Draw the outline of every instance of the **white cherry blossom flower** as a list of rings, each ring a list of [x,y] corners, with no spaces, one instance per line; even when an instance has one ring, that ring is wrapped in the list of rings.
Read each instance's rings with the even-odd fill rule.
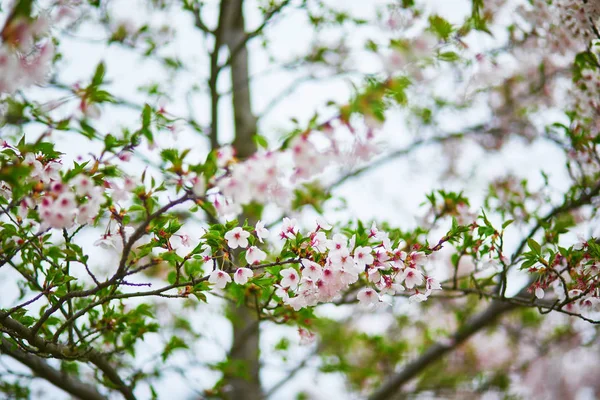
[[[248,238],[251,234],[240,227],[236,227],[226,233],[224,237],[227,241],[228,245],[231,249],[235,249],[239,247],[244,248],[248,247]]]
[[[545,294],[544,290],[541,287],[537,287],[535,290],[535,296],[539,299],[543,299],[545,295]]]
[[[317,263],[307,259],[301,259],[301,264],[305,267],[302,271],[302,276],[310,279],[315,281],[321,278],[323,274],[323,268]]]
[[[423,277],[422,272],[414,268],[410,268],[406,268],[403,274],[403,280],[407,288],[411,289],[423,283]]]
[[[421,293],[417,293],[409,297],[409,302],[412,303],[416,303],[426,301],[428,297],[426,294]]]
[[[365,266],[373,264],[374,258],[371,253],[372,249],[369,247],[364,247],[358,246],[354,251],[354,261],[359,269],[364,269]]]
[[[218,167],[223,168],[233,159],[235,155],[235,151],[233,147],[231,145],[227,145],[218,149],[216,153],[217,157],[217,163]]]
[[[364,305],[368,305],[375,304],[379,303],[381,300],[378,294],[374,289],[370,288],[363,288],[358,292],[357,297],[358,300],[360,304]]]
[[[431,291],[436,290],[442,290],[442,289],[441,285],[437,279],[428,276],[427,278],[426,276],[426,289],[428,293],[431,293]]]
[[[211,273],[209,277],[208,282],[214,285],[214,288],[218,289],[222,289],[226,287],[226,285],[232,281],[231,277],[225,272],[221,270],[216,270]]]
[[[335,233],[337,234],[334,234],[332,240],[327,241],[327,247],[333,252],[339,251],[343,249],[347,249],[348,238],[344,235],[339,233]]]
[[[311,247],[320,253],[323,253],[327,251],[327,240],[326,236],[324,232],[316,232],[311,235]]]
[[[276,289],[275,291],[275,295],[282,299],[285,303],[289,298],[289,293],[288,295],[289,288],[287,287],[283,287],[280,285],[276,284],[274,285]]]
[[[255,246],[252,246],[247,249],[245,256],[247,263],[251,265],[258,264],[266,259],[267,256],[265,252]]]
[[[318,217],[316,220],[316,229],[314,230],[320,230],[320,229],[329,231],[328,230],[332,229],[332,226],[326,221],[322,217]]]
[[[265,223],[259,220],[256,224],[255,228],[255,232],[258,239],[261,243],[263,243],[263,239],[267,239],[269,234],[269,230],[265,228]]]
[[[234,274],[234,278],[233,279],[236,284],[242,285],[246,284],[251,277],[253,277],[253,272],[251,269],[242,267],[243,268],[238,268]]]
[[[69,182],[75,190],[76,194],[80,196],[91,194],[94,187],[92,180],[87,175],[79,174]]]
[[[300,280],[298,273],[294,268],[291,267],[280,271],[280,275],[283,277],[280,283],[281,286],[285,288],[286,287],[291,289],[295,289],[297,287]]]
[[[335,251],[330,251],[328,258],[328,260],[332,267],[337,270],[342,269],[355,270],[355,264],[354,260],[351,256],[347,248],[342,248],[341,250]]]
[[[295,237],[298,232],[298,228],[296,226],[297,222],[295,219],[291,219],[287,217],[283,218],[283,223],[280,234],[281,239],[290,239],[294,237]]]
[[[202,175],[198,175],[191,179],[192,189],[192,191],[196,197],[201,197],[205,196],[206,192],[206,186],[204,178]]]
[[[338,278],[341,283],[345,285],[350,285],[358,281],[359,275],[354,271],[345,270],[341,270],[337,272],[338,274]]]
[[[300,345],[306,345],[310,344],[314,342],[316,338],[316,336],[314,333],[302,328],[298,328],[298,332],[300,337]]]

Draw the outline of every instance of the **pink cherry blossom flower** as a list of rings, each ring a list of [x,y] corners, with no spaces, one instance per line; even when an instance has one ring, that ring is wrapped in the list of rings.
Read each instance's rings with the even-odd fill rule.
[[[132,178],[128,176],[125,176],[123,179],[123,188],[128,192],[132,192],[138,185],[136,181]]]
[[[55,181],[51,183],[51,191],[55,193],[56,194],[60,194],[66,191],[67,190],[67,186],[60,181]]]
[[[414,268],[406,268],[403,274],[403,280],[407,288],[411,289],[416,286],[421,285],[423,282],[423,277],[422,273],[418,270]]]
[[[227,241],[228,245],[231,249],[235,249],[239,247],[244,248],[248,247],[248,238],[251,234],[240,227],[236,227],[226,233],[224,237]]]
[[[325,221],[322,217],[318,217],[316,220],[316,227],[315,231],[320,230],[328,230],[332,229],[332,226]]]
[[[86,203],[79,205],[76,220],[77,223],[81,225],[93,222],[100,210],[100,204],[91,200]]]
[[[253,277],[253,272],[251,269],[242,267],[237,269],[234,275],[234,281],[236,284],[243,285],[247,283],[249,279],[249,278]]]
[[[368,266],[367,274],[367,278],[370,282],[375,283],[379,282],[382,278],[382,277],[380,273],[381,267],[374,266],[373,265],[369,267]]]
[[[255,232],[258,239],[261,243],[263,243],[263,239],[267,239],[269,234],[269,230],[265,228],[265,223],[259,220],[256,224],[255,228]]]
[[[306,298],[302,296],[297,296],[293,297],[288,297],[284,302],[291,307],[296,311],[298,311],[303,308],[307,306]]]
[[[415,265],[423,263],[424,260],[426,256],[425,253],[421,252],[413,252],[408,255],[408,259],[410,259],[410,266],[414,268]]]
[[[216,153],[217,157],[217,163],[218,167],[222,168],[226,166],[233,159],[235,155],[235,151],[233,147],[231,145],[227,145],[222,147],[218,149]]]
[[[128,162],[130,161],[132,156],[132,152],[130,151],[123,151],[118,154],[118,157],[121,161]]]
[[[198,175],[191,179],[192,189],[192,191],[196,197],[201,197],[205,196],[206,188],[205,180],[204,179],[202,175]]]
[[[340,270],[337,272],[339,281],[340,282],[345,285],[350,285],[358,281],[359,275],[354,271],[344,270]]]
[[[35,205],[32,199],[28,197],[27,197],[20,201],[18,211],[18,215],[23,221],[27,216],[29,210],[34,208],[36,206]]]
[[[369,247],[362,247],[358,246],[354,251],[354,261],[359,269],[364,269],[365,266],[373,264],[374,258],[371,253],[372,249]]]
[[[396,293],[404,291],[405,289],[401,284],[397,283],[394,279],[389,276],[382,276],[380,280],[376,285],[379,290],[381,294],[395,295]]]
[[[289,298],[289,293],[288,295],[289,288],[287,287],[283,287],[280,285],[276,284],[274,285],[276,289],[275,291],[275,295],[282,299],[284,302],[288,300]]]
[[[285,288],[286,287],[293,289],[297,287],[300,280],[298,273],[294,268],[291,267],[280,271],[280,275],[283,277],[280,283],[281,286]]]
[[[202,253],[200,254],[202,258],[203,262],[207,263],[211,261],[212,259],[212,250],[208,245],[207,247],[203,249]]]
[[[36,158],[34,154],[30,153],[27,153],[24,158],[23,163],[33,169],[29,172],[29,176],[35,180],[41,181],[45,180],[43,178],[45,175],[44,167],[40,161]]]
[[[347,249],[348,239],[345,235],[339,233],[335,233],[337,234],[334,234],[332,240],[327,241],[327,247],[333,252],[339,251],[343,249]]]
[[[326,236],[324,232],[317,232],[312,234],[311,235],[311,240],[310,244],[313,249],[320,253],[324,253],[327,249],[327,240]]]
[[[379,230],[378,230],[375,222],[373,222],[371,227],[369,231],[369,238],[377,238],[378,234],[379,234]]]
[[[597,309],[598,304],[600,304],[600,300],[596,297],[587,297],[583,299],[582,299],[580,303],[581,308],[584,310],[593,310]]]
[[[336,270],[330,267],[327,267],[323,269],[322,280],[328,284],[333,282],[336,278]]]
[[[266,253],[257,247],[256,246],[252,246],[247,249],[245,256],[247,263],[251,265],[258,264],[266,259]]]
[[[107,234],[102,235],[100,239],[99,239],[94,242],[94,246],[96,246],[100,247],[104,249],[115,248],[115,245],[114,240],[111,234],[107,232]]]
[[[298,228],[296,226],[297,222],[295,219],[291,219],[287,217],[283,218],[283,223],[280,234],[281,239],[290,239],[294,237],[295,237],[298,232]]]
[[[114,202],[118,202],[127,200],[131,197],[129,196],[132,194],[123,187],[122,186],[115,182],[111,182],[109,183],[111,190],[112,188],[112,193],[111,197]]]
[[[363,288],[358,292],[357,297],[358,300],[360,304],[364,305],[368,305],[375,304],[379,303],[381,300],[379,296],[375,290],[371,288]]]
[[[314,333],[302,328],[298,328],[298,332],[300,337],[300,345],[306,345],[310,344],[314,342],[316,338],[316,336]]]
[[[323,274],[323,268],[317,263],[307,259],[302,259],[301,262],[304,268],[302,271],[302,276],[310,279],[315,281],[321,278]]]
[[[441,283],[440,285],[439,281],[432,277],[427,276],[426,279],[426,289],[428,293],[431,293],[431,291],[436,290],[442,290]]]
[[[352,252],[354,250],[356,242],[356,235],[353,235],[350,239],[348,243],[348,247],[347,247],[350,252]]]
[[[65,192],[59,196],[56,200],[52,201],[52,199],[48,197],[43,197],[39,209],[39,214],[42,220],[42,226],[60,229],[71,227],[74,223],[77,207],[73,193]]]
[[[341,250],[335,251],[330,251],[328,258],[328,260],[332,268],[336,270],[342,269],[342,268],[350,270],[355,270],[355,264],[354,260],[350,255],[348,248],[342,248]]]
[[[88,177],[82,174],[79,174],[69,182],[75,190],[76,194],[79,196],[90,194],[94,186],[92,180]]]
[[[61,179],[60,172],[62,166],[59,162],[49,161],[44,168],[44,174],[41,179],[44,183],[49,183],[52,181],[60,180]]]
[[[221,270],[214,270],[210,275],[208,281],[209,283],[213,284],[216,289],[222,289],[226,287],[226,285],[232,281],[231,277],[228,274]]]
[[[421,293],[417,293],[409,297],[409,301],[410,303],[414,303],[426,301],[428,297],[426,294]]]

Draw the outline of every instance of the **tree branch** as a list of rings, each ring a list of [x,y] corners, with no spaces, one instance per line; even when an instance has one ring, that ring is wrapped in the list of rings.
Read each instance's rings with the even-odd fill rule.
[[[35,375],[49,382],[55,386],[76,397],[83,400],[106,400],[106,397],[101,394],[95,387],[81,381],[75,377],[67,374],[54,368],[41,358],[20,349],[14,344],[0,336],[0,353],[11,357],[30,368]]]
[[[84,352],[74,352],[69,347],[59,344],[52,343],[37,335],[29,328],[7,315],[6,311],[0,311],[0,326],[5,328],[16,338],[26,341],[40,352],[51,356],[58,359],[76,360],[84,362],[89,361],[102,371],[108,380],[110,380],[117,390],[120,391],[127,400],[136,400],[132,388],[125,383],[110,364],[104,355],[91,348]]]
[[[494,300],[487,309],[472,318],[452,336],[451,341],[447,344],[437,343],[431,346],[421,355],[416,359],[405,366],[402,371],[392,377],[373,393],[369,396],[368,400],[382,400],[387,399],[396,394],[401,387],[411,379],[415,377],[431,364],[438,360],[446,354],[452,351],[474,334],[493,323],[498,317],[507,312],[515,309],[519,306],[507,302]]]
[[[234,46],[230,47],[230,53],[229,57],[225,63],[218,68],[221,69],[227,66],[231,65],[240,52],[246,51],[246,44],[252,39],[262,33],[267,24],[289,4],[291,0],[284,0],[282,3],[274,7],[267,12],[265,14],[263,21],[259,27],[254,30],[250,32],[245,34]]]

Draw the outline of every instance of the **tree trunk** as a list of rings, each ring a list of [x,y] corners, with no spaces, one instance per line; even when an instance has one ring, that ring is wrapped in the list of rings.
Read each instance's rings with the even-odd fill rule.
[[[253,139],[257,129],[257,120],[252,112],[249,83],[248,51],[246,45],[247,36],[244,25],[243,0],[223,0],[221,7],[221,20],[223,24],[221,33],[223,45],[227,46],[229,54],[232,89],[233,114],[235,125],[235,137],[233,146],[239,159],[246,159],[256,151],[256,146]],[[239,306],[232,303],[229,313],[233,329],[233,343],[230,352],[230,360],[235,372],[226,378],[232,400],[256,400],[264,398],[260,382],[259,320],[252,303],[249,307]],[[250,215],[241,215],[240,221],[248,220],[250,224],[256,223]]]

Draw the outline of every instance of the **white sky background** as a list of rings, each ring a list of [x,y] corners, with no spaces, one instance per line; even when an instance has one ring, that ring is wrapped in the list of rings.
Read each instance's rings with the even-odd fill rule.
[[[512,140],[498,153],[488,154],[473,144],[465,146],[458,161],[459,175],[467,179],[439,179],[445,167],[442,146],[426,146],[408,156],[389,163],[345,184],[335,194],[347,199],[347,208],[342,211],[328,210],[329,222],[345,221],[349,218],[384,221],[403,228],[415,227],[424,210],[418,206],[425,200],[425,194],[435,189],[463,190],[474,199],[474,209],[480,206],[486,188],[492,177],[505,175],[509,171],[517,176],[530,178],[534,186],[541,183],[540,169],[548,173],[558,192],[566,186],[562,151],[541,140],[530,146],[519,140]],[[107,34],[85,23],[75,39],[63,35],[60,49],[64,56],[59,68],[59,80],[64,83],[87,82],[99,61],[106,60],[111,93],[142,104],[146,99],[135,90],[141,84],[165,79],[164,69],[155,62],[146,60],[129,49],[114,45],[107,48],[101,41],[95,43],[87,39],[103,39]],[[176,115],[187,116],[188,110],[183,93],[192,85],[200,85],[203,91],[192,102],[194,117],[202,124],[208,126],[210,113],[206,84],[209,74],[208,51],[212,46],[193,25],[192,16],[173,6],[173,12],[162,13],[161,18],[152,13],[156,26],[168,21],[177,31],[177,38],[167,53],[182,59],[187,71],[174,83],[173,100],[165,103],[166,110]],[[352,93],[348,78],[344,77],[304,84],[260,121],[260,132],[273,144],[291,127],[290,118],[295,117],[302,123],[308,121],[317,110],[325,117],[332,111],[324,106],[329,99],[343,104]],[[274,70],[258,40],[250,43],[250,74],[260,76],[252,82],[254,112],[260,114],[266,105],[295,79],[306,73],[306,68],[296,72]],[[272,54],[284,62],[308,52],[313,34],[301,12],[287,11],[266,30]],[[210,304],[198,306],[192,322],[205,336],[196,345],[207,361],[218,361],[232,342],[229,326],[220,313],[221,303],[215,298]],[[290,351],[288,367],[282,367],[277,356],[268,356],[269,350],[285,334],[293,344],[299,340],[294,329],[268,327],[261,331],[266,364],[262,376],[266,389],[283,375],[281,371],[294,366],[311,348],[294,348]],[[274,399],[293,399],[299,389],[308,390],[316,399],[337,398],[345,392],[343,381],[334,375],[323,375],[313,384],[314,369],[309,369],[280,391]],[[122,126],[136,127],[140,120],[140,112],[104,106],[102,118],[92,122],[102,132],[118,132]],[[416,136],[407,129],[401,113],[392,115],[381,136],[386,149],[402,148]],[[176,143],[166,134],[157,135],[159,146],[195,147],[192,156],[203,161],[209,145],[196,134],[185,129],[178,133]],[[427,0],[430,9],[458,24],[470,10],[470,2],[459,0]],[[113,2],[115,14],[135,25],[146,20],[148,14],[143,1],[123,0]],[[74,157],[93,151],[86,140],[71,133],[56,133],[57,148]],[[387,1],[345,0],[329,0],[330,4],[350,10],[355,15],[368,19]],[[167,375],[168,379],[156,385],[161,399],[183,399],[191,394],[187,383]],[[223,97],[220,104],[220,142],[226,143],[233,138],[230,97]],[[381,61],[363,52],[352,56],[352,66],[363,72],[375,72],[381,69]],[[14,292],[13,282],[5,269],[0,271],[1,306]],[[347,31],[347,45],[362,46],[364,39],[379,31],[371,29]],[[254,1],[246,0],[246,22],[248,31],[261,22]],[[201,368],[192,372],[200,387],[210,387],[218,375]],[[208,26],[214,27],[218,1],[209,1],[203,17]],[[475,49],[491,45],[494,40],[478,35],[470,44]],[[148,335],[146,350],[162,349],[159,338]],[[222,93],[229,89],[229,74],[225,69],[219,82]],[[448,116],[448,130],[460,129],[464,121]],[[381,329],[386,323],[370,318],[368,325],[370,331]],[[326,308],[327,314],[348,315],[350,309]],[[341,33],[332,31],[324,36],[329,43],[337,40]],[[89,232],[84,239],[89,245],[98,237],[99,232]],[[130,173],[139,174],[141,163],[132,160]],[[47,398],[65,399],[62,392],[52,390]],[[170,361],[186,363],[185,356],[179,353]],[[518,240],[518,229],[510,227],[508,235]],[[169,304],[170,312],[179,312],[179,305]],[[149,395],[141,389],[138,393],[141,400]],[[107,254],[97,253],[103,262]],[[476,122],[481,115],[473,115]],[[302,219],[308,224],[309,216]]]

